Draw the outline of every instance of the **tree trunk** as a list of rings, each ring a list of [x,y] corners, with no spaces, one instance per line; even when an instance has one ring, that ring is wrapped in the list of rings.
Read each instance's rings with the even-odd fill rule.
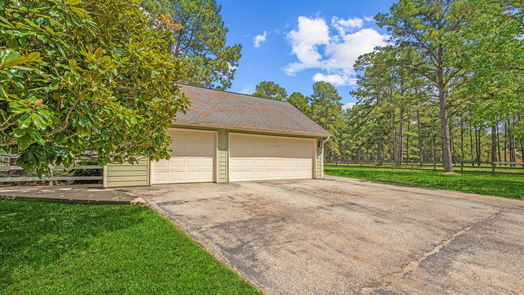
[[[392,147],[391,152],[391,161],[392,163],[396,163],[397,162],[396,157],[396,131],[394,121],[395,123],[395,112],[393,109],[391,112],[390,128],[391,132]]]
[[[397,153],[397,162],[394,164],[398,166],[399,166],[402,164],[403,152],[403,125],[404,113],[404,109],[402,105],[400,109],[399,126],[398,146]]]
[[[460,118],[460,150],[461,156],[460,154],[461,168],[461,172],[463,172],[464,168],[464,123],[462,115]]]
[[[516,162],[516,145],[513,127],[511,120],[510,119],[508,126],[509,146],[510,158],[510,162],[512,162],[512,163]],[[510,165],[513,167],[516,165],[512,164]]]
[[[495,162],[497,162],[497,138],[496,125],[495,123],[492,127],[491,134],[491,162],[493,167],[495,167]]]
[[[450,146],[452,162],[454,162],[456,161],[454,143],[453,138],[454,134],[453,123],[452,119],[450,119],[449,128]]]
[[[444,167],[444,172],[452,172],[453,170],[452,156],[451,151],[449,122],[447,104],[446,95],[446,91],[443,82],[440,82],[438,86],[439,102],[440,114],[440,118],[442,145],[442,159]],[[443,71],[444,70],[440,69],[439,76],[443,76]],[[443,81],[443,77],[439,77],[439,81]]]
[[[407,124],[407,128],[406,145],[406,163],[409,164],[410,160],[410,129],[411,131],[410,117],[408,113]]]
[[[421,129],[422,129],[421,125],[420,116],[420,110],[417,109],[417,122],[418,136],[418,140],[419,158],[419,162],[420,166],[422,166],[424,161],[423,152],[423,144],[422,133]]]
[[[504,123],[504,156],[504,162],[508,162],[507,159],[507,154],[508,132],[508,125],[506,120]]]
[[[473,128],[474,128],[470,118],[469,124],[470,122],[469,130],[470,148],[470,157],[472,166],[474,166],[474,155],[473,138]]]
[[[495,131],[496,129],[497,143],[497,148],[498,160],[501,161],[502,157],[500,146],[500,135],[499,128],[499,124],[497,121],[497,125]]]
[[[524,138],[521,137],[520,140],[520,154],[521,162],[524,169]],[[519,123],[522,119],[521,113],[519,113],[518,116],[518,121]]]
[[[378,165],[381,166],[383,165],[383,137],[380,131],[378,131],[377,134],[377,155]]]
[[[481,149],[480,138],[480,134],[481,128],[479,127],[475,127],[475,131],[476,149],[476,162],[478,166],[480,166],[481,160],[481,154],[480,147]]]
[[[432,139],[433,143],[432,147],[433,151],[433,170],[436,170],[437,156],[437,152],[436,139],[436,135],[434,134]]]

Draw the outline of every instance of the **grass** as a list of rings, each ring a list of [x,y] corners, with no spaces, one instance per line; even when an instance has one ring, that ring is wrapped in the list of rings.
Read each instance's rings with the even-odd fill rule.
[[[232,271],[218,261],[169,222],[147,207],[135,206],[70,204],[33,201],[9,200],[0,200],[0,294],[261,294]]]
[[[472,193],[487,195],[491,195],[519,199],[524,199],[524,176],[520,175],[501,175],[479,174],[472,173],[451,175],[440,172],[391,169],[383,168],[367,168],[336,166],[326,166],[325,169],[326,174],[347,177],[414,186],[420,187],[450,190]]]

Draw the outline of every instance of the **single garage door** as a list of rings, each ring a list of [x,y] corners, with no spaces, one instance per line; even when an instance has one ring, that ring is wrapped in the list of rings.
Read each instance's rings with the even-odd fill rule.
[[[230,181],[264,180],[275,179],[285,179],[312,178],[313,174],[313,162],[315,143],[315,139],[307,139],[283,137],[271,136],[249,135],[244,134],[230,133],[229,141],[230,145],[229,177]]]
[[[210,182],[214,181],[214,160],[216,152],[216,132],[179,129],[169,129],[168,131],[172,138],[171,147],[172,151],[170,160],[151,161],[151,184],[176,183],[205,182]]]

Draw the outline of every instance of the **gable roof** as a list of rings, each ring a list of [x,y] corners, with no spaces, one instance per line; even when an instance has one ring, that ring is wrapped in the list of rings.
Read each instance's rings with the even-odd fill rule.
[[[192,101],[186,114],[180,113],[176,115],[175,123],[211,127],[271,132],[272,133],[285,133],[321,137],[329,137],[329,133],[289,103],[284,101],[280,101],[231,92],[210,89],[193,86],[179,84],[180,90]]]

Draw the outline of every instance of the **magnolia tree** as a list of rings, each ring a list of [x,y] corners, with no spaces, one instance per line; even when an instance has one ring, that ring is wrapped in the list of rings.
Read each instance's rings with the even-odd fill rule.
[[[169,157],[169,137],[166,130],[176,113],[185,111],[188,101],[173,83],[180,77],[181,67],[172,55],[171,48],[174,25],[166,17],[162,23],[155,20],[134,1],[124,0],[100,1],[60,0],[7,0],[0,3],[0,153],[15,153],[20,155],[16,163],[28,171],[35,171],[40,176],[48,175],[49,165],[70,165],[86,151],[101,165],[111,162],[136,161],[137,156],[147,156],[153,159]]]

